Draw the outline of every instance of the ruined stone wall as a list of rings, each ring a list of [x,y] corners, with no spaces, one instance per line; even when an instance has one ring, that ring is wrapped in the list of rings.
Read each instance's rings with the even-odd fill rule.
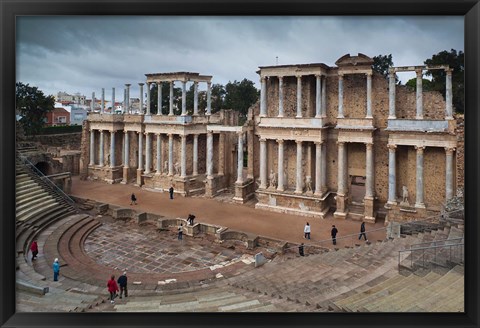
[[[400,119],[415,119],[416,115],[416,91],[406,86],[401,85],[397,85],[396,90],[396,117]],[[444,98],[439,92],[433,91],[423,91],[423,111],[424,119],[445,120],[445,110],[446,106]]]
[[[335,191],[338,189],[338,147],[337,142],[338,138],[338,134],[337,130],[330,129],[328,135],[326,142],[327,164],[327,184],[328,190]]]
[[[79,169],[81,178],[84,179],[88,176],[88,165],[90,161],[90,155],[89,151],[90,141],[90,123],[86,120],[84,120],[82,125],[81,142],[81,154],[79,162]]]
[[[457,127],[456,131],[457,139],[456,160],[455,166],[456,170],[456,187],[459,188],[464,189],[464,182],[465,154],[464,141],[465,137],[464,132],[465,123],[463,114],[456,114]],[[456,189],[455,192],[456,194]]]
[[[387,146],[388,142],[388,134],[383,131],[376,131],[374,134],[374,144],[373,148],[374,156],[374,161],[375,165],[374,172],[375,195],[377,198],[379,203],[383,204],[387,202],[388,198],[388,150]]]
[[[365,118],[366,114],[367,84],[367,80],[366,75],[362,74],[348,74],[344,75],[343,84],[344,89],[343,98],[344,116],[347,118]],[[337,92],[338,95],[338,89]]]
[[[49,147],[60,147],[66,150],[80,150],[82,142],[82,132],[78,132],[74,133],[70,133],[49,135],[38,135],[28,138],[34,141],[39,142],[42,146]]]
[[[283,78],[283,97],[284,117],[296,117],[297,111],[297,78],[293,76],[287,76]],[[316,80],[314,76],[302,76],[302,117],[315,117]],[[272,117],[278,117],[279,99],[279,81],[277,77],[273,77],[267,80],[267,116]]]

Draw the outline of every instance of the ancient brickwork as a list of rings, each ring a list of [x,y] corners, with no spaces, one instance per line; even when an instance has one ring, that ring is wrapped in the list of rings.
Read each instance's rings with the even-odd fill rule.
[[[462,114],[456,115],[457,127],[456,134],[457,138],[456,163],[456,173],[457,171],[456,178],[457,188],[464,189],[464,185],[465,153],[465,145],[464,126],[465,128],[464,115]]]

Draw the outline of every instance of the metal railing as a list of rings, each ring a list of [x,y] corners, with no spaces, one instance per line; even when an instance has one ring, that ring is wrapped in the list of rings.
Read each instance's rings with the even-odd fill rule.
[[[412,248],[398,251],[398,266],[399,270],[403,267],[413,270],[419,267],[426,268],[433,266],[438,266],[451,267],[464,263],[464,243],[456,243],[454,244],[449,244]],[[408,267],[408,261],[410,265]]]
[[[54,183],[46,176],[32,163],[25,157],[21,155],[18,155],[18,157],[22,163],[23,164],[37,177],[45,184],[45,186],[52,190],[52,191],[57,193],[60,197],[70,205],[77,209],[77,207],[75,201],[70,197]]]

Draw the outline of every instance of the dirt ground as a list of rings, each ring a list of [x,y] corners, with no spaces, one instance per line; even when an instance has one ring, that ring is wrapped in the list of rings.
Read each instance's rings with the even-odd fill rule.
[[[168,192],[159,192],[142,189],[133,185],[115,184],[109,184],[97,181],[80,180],[79,177],[73,177],[71,194],[78,197],[91,199],[96,201],[134,209],[140,212],[148,212],[174,218],[178,217],[186,219],[190,212],[196,216],[195,222],[203,222],[226,227],[233,230],[253,233],[262,236],[298,243],[303,242],[307,245],[312,244],[328,247],[333,247],[330,237],[330,231],[333,223],[339,231],[337,238],[337,247],[352,246],[356,243],[361,244],[366,242],[357,240],[360,229],[360,221],[334,219],[331,213],[324,219],[285,214],[256,209],[249,206],[223,202],[217,200],[200,197],[186,197],[175,195],[173,200],[169,199]],[[367,237],[370,241],[384,240],[386,233],[383,220],[373,224],[366,223]],[[311,230],[311,239],[305,241],[303,231],[306,222],[310,222]],[[130,205],[130,196],[134,192],[137,199],[137,205]]]

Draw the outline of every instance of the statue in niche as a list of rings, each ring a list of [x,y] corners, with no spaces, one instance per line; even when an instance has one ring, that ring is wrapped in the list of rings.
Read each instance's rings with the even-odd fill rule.
[[[167,160],[164,162],[164,170],[165,174],[168,174],[169,172],[169,167],[168,163],[169,164]]]
[[[305,179],[305,184],[307,193],[312,193],[312,181],[311,176],[306,176]]]
[[[276,188],[277,184],[277,183],[276,175],[272,168],[270,175],[270,187],[275,188]]]
[[[180,173],[180,165],[177,161],[174,165],[175,173],[177,175],[181,174]]]
[[[402,188],[402,200],[401,205],[405,205],[409,206],[410,205],[408,199],[408,188],[404,185]]]

